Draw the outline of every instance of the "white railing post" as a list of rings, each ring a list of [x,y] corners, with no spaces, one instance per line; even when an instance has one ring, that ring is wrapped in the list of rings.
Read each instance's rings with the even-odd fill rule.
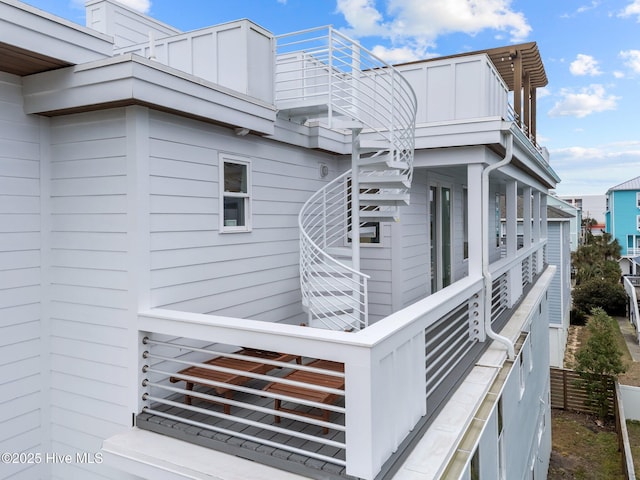
[[[372,480],[377,472],[374,466],[375,458],[375,433],[374,426],[375,422],[374,405],[374,385],[371,361],[371,351],[367,349],[359,349],[349,361],[345,362],[345,424],[347,432],[346,439],[346,452],[347,474],[355,477]]]

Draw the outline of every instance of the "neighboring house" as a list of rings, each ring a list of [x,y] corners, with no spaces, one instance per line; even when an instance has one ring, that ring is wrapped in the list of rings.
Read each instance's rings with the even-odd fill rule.
[[[606,231],[622,246],[620,265],[623,274],[637,274],[637,269],[636,265],[640,258],[640,176],[608,189],[606,196],[607,205],[606,218]]]
[[[571,252],[575,251],[583,241],[582,222],[582,210],[576,206],[565,201],[556,196],[550,195],[548,198],[548,205],[563,211],[569,213],[570,223],[570,248]]]
[[[597,224],[605,225],[606,203],[606,195],[575,195],[571,196],[563,195],[559,195],[558,198],[575,207],[581,210],[583,218],[590,218],[595,220]]]
[[[548,223],[548,233],[547,260],[549,264],[555,265],[557,269],[548,294],[549,308],[549,320],[550,362],[551,366],[562,368],[564,364],[564,360],[568,330],[570,323],[571,297],[571,243],[576,217],[569,211],[549,205],[547,213]],[[549,197],[550,202],[553,197]]]
[[[550,454],[549,347],[550,290],[554,276],[546,196],[559,180],[536,138],[536,89],[548,83],[535,42],[390,67],[335,30],[325,28],[277,37],[247,19],[184,33],[111,0],[87,1],[87,27],[82,27],[13,0],[0,0],[0,216],[0,293],[0,450],[26,454],[0,469],[1,478],[104,479],[253,478],[472,479],[546,478]],[[505,243],[501,246],[500,205],[505,205]]]

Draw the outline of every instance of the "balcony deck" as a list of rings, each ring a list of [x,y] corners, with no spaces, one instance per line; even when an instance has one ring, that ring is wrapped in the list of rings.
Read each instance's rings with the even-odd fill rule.
[[[399,312],[358,332],[352,333],[156,309],[140,313],[138,327],[142,338],[140,407],[135,424],[140,428],[307,477],[339,479],[349,478],[388,479],[441,410],[491,342],[482,342],[472,331],[481,327],[486,304],[490,312],[493,331],[500,331],[545,269],[544,256],[545,240],[520,250],[514,258],[504,258],[492,265],[493,286],[490,296],[485,296],[482,278],[467,277]],[[344,390],[290,381],[298,370],[343,377]],[[245,378],[243,384],[230,380],[197,381],[192,391],[188,386],[189,376],[185,368],[194,366]],[[332,394],[328,397],[318,394],[316,403],[278,391],[264,390],[271,381]],[[238,370],[217,365],[209,360],[219,356],[268,364],[269,368]],[[244,356],[246,349],[279,352],[284,361]],[[345,372],[317,369],[311,362],[317,359],[343,363]],[[330,411],[329,419],[305,415],[312,407]],[[288,402],[287,409],[295,403],[295,410],[275,410],[277,401]],[[192,398],[192,405],[185,404],[185,394]],[[281,424],[275,421],[275,414],[282,418]]]

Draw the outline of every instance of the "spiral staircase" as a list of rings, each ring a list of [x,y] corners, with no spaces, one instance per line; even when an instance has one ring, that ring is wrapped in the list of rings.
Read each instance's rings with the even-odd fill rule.
[[[325,185],[311,196],[301,209],[299,216],[300,238],[300,277],[303,306],[308,315],[308,324],[313,327],[345,331],[359,330],[368,326],[368,298],[367,283],[369,276],[360,271],[360,237],[368,232],[376,222],[394,222],[399,220],[400,206],[408,205],[413,169],[416,100],[412,88],[400,73],[352,40],[328,26],[280,36],[277,40],[276,61],[276,106],[280,117],[309,126],[320,123],[331,129],[350,131],[352,139],[352,168]]]

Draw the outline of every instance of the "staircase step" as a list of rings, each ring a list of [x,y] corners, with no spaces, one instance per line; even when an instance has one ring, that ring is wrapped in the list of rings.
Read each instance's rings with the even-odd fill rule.
[[[352,316],[347,314],[340,314],[338,315],[332,315],[330,319],[320,318],[312,318],[309,325],[310,327],[334,330],[339,330],[337,329],[348,331],[355,330],[359,330],[360,326],[360,322]]]
[[[360,153],[371,153],[381,151],[389,151],[391,147],[389,142],[384,140],[374,140],[362,139],[360,142]]]
[[[310,291],[309,292],[311,296],[318,297],[343,297],[350,298],[353,296],[355,287],[357,287],[351,279],[342,277],[342,278],[316,276],[309,279],[308,283]]]
[[[325,252],[331,256],[337,259],[342,263],[346,265],[351,266],[345,260],[351,261],[352,255],[352,249],[349,247],[330,247],[325,249]]]
[[[333,117],[331,120],[332,128],[337,129],[362,129],[363,127],[362,122],[345,117]]]
[[[399,213],[397,209],[393,209],[389,210],[385,210],[381,211],[377,210],[371,211],[360,211],[360,218],[362,221],[373,222],[398,222],[400,218]]]
[[[411,183],[406,175],[366,175],[360,177],[360,188],[387,188],[410,189]]]
[[[393,161],[393,157],[391,153],[387,153],[378,156],[361,158],[358,162],[361,171],[384,171],[388,170],[393,171],[404,171],[409,169],[409,165],[405,162]]]
[[[302,100],[298,99],[292,100],[282,100],[278,102],[278,110],[277,115],[283,118],[303,123],[310,118],[323,118],[327,116],[328,112],[328,107],[326,97],[322,96],[321,98],[315,98],[307,100]]]
[[[352,296],[343,296],[341,297],[319,297],[314,302],[314,298],[310,298],[310,309],[311,313],[319,316],[340,315],[346,313],[350,313],[357,311],[358,303]]]
[[[370,206],[408,206],[410,201],[410,195],[407,193],[391,193],[382,192],[378,193],[360,193],[359,198],[361,207]]]

